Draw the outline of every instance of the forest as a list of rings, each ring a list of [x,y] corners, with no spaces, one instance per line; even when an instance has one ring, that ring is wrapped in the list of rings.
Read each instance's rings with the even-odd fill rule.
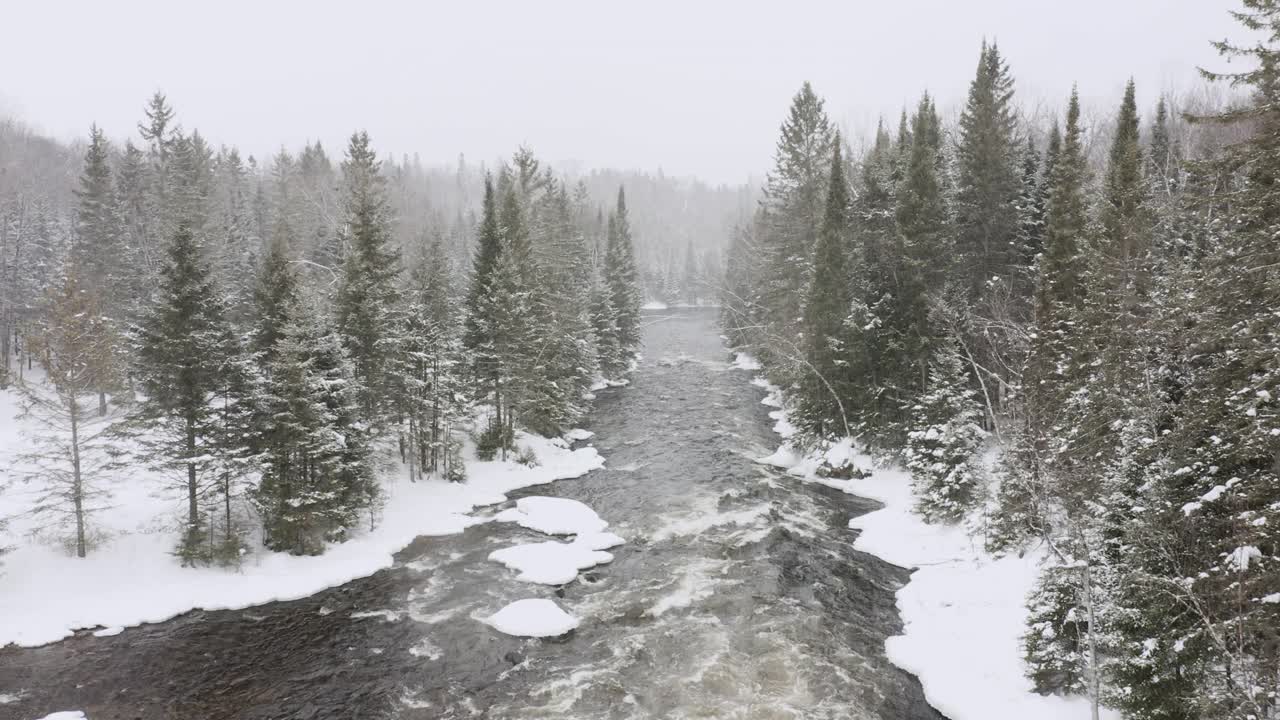
[[[557,436],[583,416],[594,385],[625,374],[637,351],[641,293],[625,194],[619,186],[606,214],[588,200],[585,180],[572,188],[525,149],[485,177],[472,247],[467,220],[397,225],[395,209],[421,206],[393,193],[419,187],[396,178],[423,169],[383,165],[365,133],[354,133],[337,170],[317,143],[295,157],[282,150],[266,172],[231,148],[212,149],[197,131],[183,132],[163,93],[155,94],[137,131],[144,145],[114,146],[97,126],[90,132],[74,187],[60,196],[57,179],[67,166],[32,166],[7,198],[3,238],[3,381],[21,393],[24,415],[42,427],[14,469],[24,482],[39,481],[42,495],[31,511],[63,531],[80,558],[92,550],[94,516],[111,508],[108,478],[134,465],[162,471],[187,500],[176,552],[185,564],[238,563],[253,522],[268,549],[297,554],[319,554],[364,522],[375,522],[380,496],[376,473],[389,453],[408,466],[409,479],[465,480],[461,439],[483,413],[476,439],[480,458],[511,454],[532,465],[537,459],[516,444],[516,428]],[[10,123],[4,138],[21,159],[56,160],[68,153]]]
[[[935,524],[961,524],[997,556],[1047,546],[1052,556],[1030,598],[1023,645],[1028,675],[1041,694],[1081,694],[1130,718],[1270,718],[1280,705],[1280,435],[1277,415],[1280,279],[1276,189],[1280,171],[1280,6],[1267,0],[1251,0],[1236,19],[1267,39],[1256,45],[1217,44],[1222,55],[1252,68],[1235,73],[1205,72],[1207,79],[1236,90],[1226,96],[1142,96],[1131,80],[1106,123],[1089,123],[1074,91],[1059,116],[1038,123],[1020,108],[1011,70],[996,42],[984,43],[962,113],[946,126],[928,93],[892,127],[883,123],[865,151],[854,151],[808,83],[797,93],[784,122],[759,209],[737,232],[727,258],[722,317],[733,344],[762,359],[772,381],[786,390],[790,415],[808,442],[821,447],[848,435],[911,471],[919,514]],[[857,469],[828,467],[831,476]]]
[[[856,480],[909,476],[912,518],[961,533],[984,562],[1023,557],[1037,568],[1020,630],[1021,694],[1128,720],[1280,719],[1280,0],[1246,0],[1233,16],[1250,42],[1214,42],[1222,58],[1192,91],[1142,87],[1130,79],[1101,113],[1074,91],[1046,109],[996,39],[983,40],[962,107],[952,114],[928,91],[862,138],[808,81],[791,97],[764,180],[735,187],[634,170],[559,171],[524,145],[500,161],[439,163],[383,154],[361,129],[337,152],[315,141],[257,158],[191,129],[163,91],[144,100],[136,128],[99,128],[68,144],[11,119],[0,119],[0,406],[21,414],[0,419],[0,449],[21,448],[0,467],[0,552],[0,589],[20,553],[28,570],[43,557],[27,546],[55,545],[83,566],[121,534],[162,533],[183,573],[255,584],[280,568],[272,559],[326,562],[380,526],[396,479],[461,488],[480,462],[491,475],[540,467],[545,449],[581,454],[556,472],[478,488],[432,518],[411,531],[444,535],[494,520],[538,524],[519,507],[571,503],[594,530],[566,532],[642,554],[676,537],[687,562],[669,595],[617,601],[628,609],[610,616],[578,573],[613,560],[606,548],[545,541],[540,552],[571,553],[541,590],[636,637],[685,612],[702,626],[753,628],[694,615],[717,588],[770,580],[773,566],[715,566],[755,542],[788,582],[812,567],[789,546],[817,526],[831,547],[865,550],[839,533],[862,527],[842,509],[836,532],[771,494],[789,474],[857,495]],[[713,422],[707,437],[663,414],[637,420],[619,399],[613,421],[638,437],[601,448],[732,464],[752,450],[727,370],[762,371],[755,382],[795,463],[708,473],[683,516],[626,518],[627,538],[603,532],[609,522],[575,499],[522,496],[500,513],[461,516],[508,500],[506,492],[586,474],[605,466],[583,426],[598,395],[650,372],[645,398]],[[107,611],[100,627],[63,602],[32,641],[12,622],[5,637],[34,648],[88,630],[113,634],[204,605],[172,593],[155,619]],[[124,514],[116,501],[157,477],[175,511],[112,537],[106,519]],[[696,358],[693,322],[662,336],[667,355],[646,360],[643,337],[682,309],[717,317],[724,342],[701,330],[721,359]],[[638,459],[618,466],[638,497],[668,490]],[[389,553],[366,568],[297,584],[313,594],[398,563]],[[268,582],[225,605],[297,600]],[[523,638],[561,637],[578,627],[578,616],[566,629],[500,632]],[[796,616],[792,587],[779,579],[776,606]],[[476,667],[532,667],[515,651]],[[831,498],[812,499],[799,481],[785,488],[825,513]],[[842,606],[816,618],[837,627],[854,616]],[[925,697],[935,677],[893,661],[922,679],[911,690]],[[491,601],[509,588],[476,570]],[[817,657],[807,636],[790,627],[805,658]],[[349,616],[412,616],[376,606]],[[809,584],[846,588],[842,571]],[[900,592],[890,625],[906,615]],[[37,578],[58,588],[55,569]]]

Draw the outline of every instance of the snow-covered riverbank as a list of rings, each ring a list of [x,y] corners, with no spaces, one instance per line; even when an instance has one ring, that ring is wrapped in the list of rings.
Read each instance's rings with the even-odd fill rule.
[[[376,525],[344,543],[333,545],[320,557],[299,557],[265,551],[250,553],[239,569],[183,568],[172,553],[177,536],[174,525],[183,505],[163,477],[142,469],[101,484],[113,494],[108,508],[91,518],[102,539],[86,559],[77,559],[39,535],[39,522],[25,514],[36,494],[11,474],[25,443],[14,393],[0,392],[0,480],[10,484],[0,499],[0,515],[12,516],[6,532],[0,532],[0,546],[11,550],[0,558],[0,645],[37,646],[63,639],[79,629],[101,627],[100,634],[114,634],[124,627],[162,621],[192,609],[230,609],[304,597],[391,566],[394,554],[418,536],[452,534],[485,520],[468,514],[477,507],[502,502],[510,491],[582,475],[604,464],[594,447],[571,449],[566,441],[529,436],[518,441],[535,454],[539,464],[531,468],[512,462],[468,462],[468,482],[458,485],[437,480],[413,483],[393,472],[384,477],[385,502]]]
[[[1024,675],[1020,639],[1025,627],[1025,598],[1033,586],[1042,556],[1034,551],[1021,557],[992,557],[960,526],[930,525],[912,511],[915,504],[909,473],[899,469],[876,467],[872,458],[858,452],[848,439],[818,453],[799,453],[787,442],[796,431],[787,419],[779,389],[758,377],[753,382],[768,393],[761,402],[775,408],[770,414],[783,443],[776,453],[759,460],[806,481],[820,483],[885,504],[882,509],[851,519],[848,526],[860,532],[854,547],[900,566],[915,569],[910,582],[897,592],[897,603],[904,624],[903,633],[887,640],[885,650],[892,663],[919,677],[929,703],[953,720],[1071,720],[1089,717],[1089,702],[1080,698],[1045,697],[1034,693]],[[818,477],[816,472],[824,461],[835,467],[849,460],[872,474],[864,479],[838,480]],[[761,367],[753,358],[739,354],[733,367],[753,372]],[[1103,718],[1119,718],[1118,714],[1104,712]]]

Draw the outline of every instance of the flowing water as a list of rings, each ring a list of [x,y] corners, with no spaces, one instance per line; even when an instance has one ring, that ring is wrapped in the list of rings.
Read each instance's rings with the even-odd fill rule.
[[[0,706],[0,718],[33,718],[58,709],[84,709],[91,720],[183,718],[602,718],[838,718],[939,719],[912,676],[890,665],[883,653],[884,639],[900,629],[893,596],[908,572],[853,549],[848,518],[875,508],[874,503],[787,477],[753,462],[777,445],[760,391],[743,371],[731,370],[710,309],[646,313],[644,358],[627,388],[602,391],[587,425],[608,466],[582,477],[524,491],[577,499],[594,508],[627,543],[612,550],[615,559],[558,588],[516,581],[514,572],[486,559],[491,550],[547,537],[509,523],[484,523],[455,536],[420,539],[399,554],[395,567],[306,599],[235,611],[197,612],[99,639],[88,633],[43,648],[0,651],[0,691],[23,690],[20,702]],[[478,620],[517,598],[550,597],[583,622],[562,638],[539,640],[504,636]]]

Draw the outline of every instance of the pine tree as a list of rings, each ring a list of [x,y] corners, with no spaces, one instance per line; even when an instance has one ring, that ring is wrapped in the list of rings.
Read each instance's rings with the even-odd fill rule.
[[[468,350],[480,393],[491,397],[494,412],[488,432],[492,435],[486,451],[491,452],[501,446],[506,448],[503,383],[499,354],[501,346],[499,322],[502,299],[499,295],[499,266],[503,256],[503,236],[498,213],[498,200],[491,177],[486,177],[484,190],[481,221],[479,227],[470,285],[466,301],[464,347]]]
[[[1084,245],[1087,219],[1084,192],[1087,171],[1081,143],[1078,94],[1073,90],[1068,108],[1066,131],[1059,150],[1052,154],[1052,175],[1049,179],[1048,202],[1045,230],[1045,249],[1040,264],[1035,313],[1035,333],[1025,375],[1032,426],[1036,433],[1047,433],[1065,398],[1066,380],[1063,370],[1071,365],[1070,320],[1083,301],[1085,268]]]
[[[984,480],[979,455],[987,434],[982,428],[983,410],[979,404],[957,342],[953,339],[936,353],[931,363],[929,385],[914,407],[911,428],[907,435],[906,465],[911,472],[918,511],[930,522],[959,522],[977,505]]]
[[[1251,131],[1212,163],[1215,176],[1234,179],[1231,222],[1211,229],[1194,298],[1181,308],[1179,337],[1192,333],[1194,362],[1178,395],[1177,409],[1161,431],[1149,482],[1143,486],[1151,503],[1130,536],[1141,543],[1134,580],[1149,594],[1162,593],[1192,612],[1159,617],[1157,607],[1130,606],[1140,618],[1132,626],[1143,630],[1164,621],[1156,649],[1180,646],[1179,663],[1152,664],[1158,670],[1176,670],[1194,691],[1187,696],[1155,700],[1164,716],[1175,717],[1179,707],[1192,709],[1195,717],[1233,718],[1264,717],[1275,714],[1280,657],[1275,628],[1280,626],[1280,590],[1280,483],[1274,459],[1280,454],[1280,437],[1273,433],[1280,382],[1275,359],[1280,342],[1274,311],[1280,296],[1280,253],[1274,240],[1280,224],[1277,191],[1280,165],[1280,51],[1274,39],[1280,27],[1280,4],[1273,0],[1246,0],[1235,18],[1267,40],[1246,46],[1218,43],[1217,48],[1230,59],[1244,59],[1248,69],[1228,75],[1208,73],[1209,78],[1249,87],[1255,92],[1250,106],[1215,116],[1217,122],[1248,121]],[[1152,700],[1154,688],[1171,681],[1167,675],[1151,674],[1151,686],[1137,688],[1139,696]]]
[[[127,141],[116,170],[115,182],[119,211],[121,215],[121,248],[124,258],[121,263],[124,272],[120,313],[133,321],[141,316],[143,302],[154,285],[151,280],[159,267],[162,253],[157,246],[157,239],[151,236],[150,218],[149,169],[145,154],[134,145],[132,141]]]
[[[814,253],[814,275],[804,307],[802,329],[805,345],[805,366],[808,371],[800,385],[797,417],[808,431],[819,437],[848,436],[852,434],[845,407],[860,368],[850,362],[853,349],[846,345],[847,336],[846,325],[852,304],[848,259],[851,231],[850,200],[838,136],[834,143],[826,210]]]
[[[255,315],[255,326],[250,338],[250,347],[257,358],[261,369],[269,371],[291,307],[298,299],[298,278],[291,268],[288,252],[290,245],[291,232],[284,217],[278,217],[269,249],[258,274],[254,295]]]
[[[201,502],[236,448],[218,447],[218,440],[229,436],[218,406],[241,401],[228,395],[239,389],[227,380],[239,365],[239,347],[232,329],[225,319],[223,298],[214,285],[198,243],[184,224],[173,237],[153,306],[137,331],[138,375],[145,398],[131,420],[142,447],[150,453],[149,462],[161,470],[181,472],[179,484],[187,499],[186,529],[178,553],[188,565],[202,558],[203,524]]]
[[[1039,175],[1041,170],[1041,157],[1035,146],[1034,140],[1029,137],[1024,151],[1021,184],[1018,201],[1019,219],[1019,228],[1016,253],[1017,276],[1015,280],[1018,286],[1020,296],[1029,298],[1034,290],[1035,280],[1036,259],[1043,249],[1043,236],[1046,208]]]
[[[1052,162],[1045,233],[1045,255],[1042,265],[1041,308],[1046,309],[1052,306],[1076,306],[1082,297],[1082,282],[1083,244],[1087,221],[1085,194],[1087,171],[1082,144],[1078,93],[1073,89],[1068,108],[1065,133],[1060,150],[1052,154]]]
[[[247,328],[254,314],[255,279],[262,242],[252,216],[252,196],[248,171],[237,150],[233,148],[219,153],[216,164],[217,170],[216,229],[212,232],[216,243],[212,259],[213,268],[220,287],[226,292],[228,300],[228,318],[238,328]]]
[[[1012,105],[1013,81],[995,43],[988,45],[984,42],[975,79],[970,86],[967,103],[960,117],[957,150],[958,180],[955,207],[957,271],[962,281],[966,282],[971,300],[978,298],[992,278],[1010,278],[1015,272],[1017,260],[1018,204],[1020,185],[1018,176],[1015,111]]]
[[[359,398],[361,394],[352,363],[347,360],[341,336],[320,315],[308,312],[301,302],[292,304],[270,370],[270,378],[258,405],[263,449],[257,458],[263,477],[253,497],[264,522],[264,540],[269,548],[297,555],[318,555],[324,551],[325,543],[344,540],[355,526],[360,512],[376,501],[377,489],[373,476],[368,435],[360,419]]]
[[[85,273],[91,268],[95,271],[81,280],[93,284],[92,295],[102,299],[103,305],[117,325],[127,320],[124,310],[128,307],[129,292],[124,259],[122,220],[118,208],[111,170],[108,163],[109,145],[101,130],[95,124],[90,130],[90,142],[85,155],[84,168],[75,194],[77,198],[76,231],[71,260],[78,272]],[[98,415],[107,414],[107,393],[118,389],[114,384],[98,387]],[[114,375],[102,379],[114,381],[120,379]]]
[[[402,458],[408,463],[411,482],[429,473],[438,473],[452,480],[462,480],[465,468],[450,466],[450,451],[455,444],[453,429],[461,420],[467,406],[462,378],[462,349],[456,323],[455,302],[451,288],[451,270],[440,236],[435,236],[427,246],[426,254],[411,272],[403,318],[397,323],[401,333],[393,340],[389,371],[394,387],[398,410],[407,426],[402,442]]]
[[[1042,694],[1079,694],[1085,692],[1088,661],[1084,639],[1089,632],[1085,611],[1080,602],[1080,569],[1067,565],[1052,565],[1045,568],[1027,601],[1028,615],[1027,620],[1028,628],[1022,639],[1026,667],[1035,691]]]
[[[637,281],[636,264],[624,191],[619,187],[616,207],[610,217],[608,241],[603,272],[604,281],[608,289],[618,331],[617,343],[624,363],[630,364],[637,355],[640,343],[640,313],[642,301]]]
[[[806,81],[794,98],[788,115],[781,127],[775,154],[775,164],[765,183],[757,240],[763,265],[761,300],[771,332],[779,332],[786,336],[788,328],[800,318],[802,299],[810,281],[812,266],[811,254],[821,225],[828,182],[829,161],[834,140],[832,130],[821,100]]]
[[[1113,264],[1120,266],[1122,273],[1127,275],[1131,270],[1130,266],[1145,250],[1145,220],[1142,216],[1145,189],[1142,172],[1144,164],[1140,142],[1134,83],[1131,79],[1127,84],[1112,142],[1104,185],[1104,195],[1101,218],[1106,241],[1103,250]],[[1122,281],[1133,279],[1122,276]]]
[[[351,248],[344,261],[336,305],[338,327],[355,370],[356,379],[362,393],[360,404],[364,419],[375,427],[385,424],[390,407],[388,380],[385,375],[385,348],[381,347],[392,330],[392,321],[399,299],[400,255],[392,240],[388,224],[385,182],[380,172],[380,164],[371,148],[367,132],[357,132],[351,137],[343,166],[345,204],[344,243]]]
[[[912,121],[910,154],[905,176],[898,191],[895,212],[897,234],[895,246],[888,251],[897,267],[897,284],[887,313],[884,318],[891,340],[888,347],[881,350],[885,358],[898,354],[896,371],[881,378],[886,391],[905,410],[911,406],[926,384],[928,367],[937,334],[929,322],[929,294],[942,288],[948,270],[946,260],[951,254],[948,219],[938,163],[941,141],[940,124],[931,98],[925,94]]]
[[[889,320],[897,294],[896,277],[901,258],[895,218],[898,182],[895,178],[897,151],[882,122],[878,127],[875,142],[862,163],[861,186],[854,200],[855,234],[852,275],[855,292],[849,343],[854,352],[865,356],[866,370],[862,381],[866,386],[856,407],[846,409],[856,414],[859,426],[877,431],[890,424],[900,410],[896,401],[880,391],[884,386],[884,381],[898,366],[898,356]]]
[[[617,314],[614,308],[611,295],[608,288],[601,279],[597,278],[591,287],[590,304],[590,317],[599,370],[604,375],[616,375],[626,368],[622,351],[618,344],[619,335]]]
[[[546,435],[558,434],[570,428],[587,410],[582,401],[597,373],[597,360],[590,314],[589,284],[593,274],[584,237],[573,221],[570,197],[562,182],[551,181],[533,204],[533,249],[540,291],[536,297],[535,320],[538,343],[537,355],[544,364],[546,374],[529,388],[535,396],[527,404],[523,420],[529,428]]]
[[[536,325],[543,288],[536,281],[530,230],[522,204],[521,187],[528,187],[531,178],[505,173],[500,179],[498,220],[501,236],[501,250],[494,272],[494,299],[496,306],[494,329],[494,354],[497,375],[503,388],[506,413],[495,429],[497,445],[504,453],[514,447],[517,419],[535,415],[538,402],[536,387],[547,375],[545,349]]]

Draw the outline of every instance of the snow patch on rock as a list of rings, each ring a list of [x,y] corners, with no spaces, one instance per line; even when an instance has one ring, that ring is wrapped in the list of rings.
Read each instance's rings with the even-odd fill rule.
[[[562,609],[552,600],[539,598],[516,600],[484,620],[488,625],[505,634],[522,637],[556,637],[567,633],[579,626],[579,620]]]
[[[520,573],[517,580],[548,585],[561,585],[569,583],[576,579],[578,572],[613,560],[613,554],[593,549],[586,543],[573,542],[547,541],[546,542],[522,544],[493,551],[488,558]]]
[[[523,527],[547,534],[556,535],[575,535],[604,531],[608,524],[592,509],[579,501],[561,498],[538,496],[518,498],[516,507],[502,511],[495,516],[496,521],[515,522]]]

